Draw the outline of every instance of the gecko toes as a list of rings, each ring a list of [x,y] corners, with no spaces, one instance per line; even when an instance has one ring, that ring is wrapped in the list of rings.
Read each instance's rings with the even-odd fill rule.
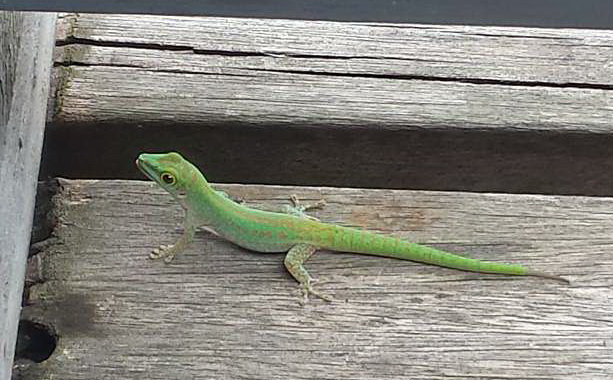
[[[149,256],[150,259],[158,259],[165,256],[170,248],[170,246],[166,245],[161,245],[157,248],[153,249]]]
[[[327,302],[331,302],[335,299],[333,297],[315,290],[311,285],[317,281],[311,278],[308,283],[301,285],[302,289],[303,297],[302,301],[300,303],[304,306],[308,301],[310,295],[315,296]]]

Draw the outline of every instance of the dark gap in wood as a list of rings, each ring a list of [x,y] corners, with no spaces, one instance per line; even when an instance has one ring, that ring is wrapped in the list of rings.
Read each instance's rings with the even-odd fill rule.
[[[197,49],[191,46],[185,45],[175,45],[159,44],[145,43],[129,42],[107,41],[96,40],[80,37],[68,36],[65,40],[56,40],[56,46],[78,45],[85,45],[106,47],[132,48],[150,50],[173,51],[190,51],[196,54],[230,56],[246,57],[257,56],[269,56],[270,54],[259,52],[231,51],[229,50],[213,50]]]
[[[120,47],[133,48],[157,50],[180,51],[193,51],[193,47],[185,45],[168,45],[162,44],[140,43],[126,42],[106,41],[96,40],[85,38],[71,36],[67,36],[65,39],[56,41],[56,46],[64,46],[77,44],[107,47]]]
[[[187,74],[208,75],[220,76],[220,73],[199,71],[183,70],[172,69],[154,68],[143,66],[127,64],[108,64],[88,63],[76,61],[69,58],[63,61],[56,61],[53,63],[53,67],[71,67],[75,66],[84,67],[103,67],[124,68],[145,70],[157,73]],[[230,73],[224,73],[223,76],[230,77],[236,77],[251,78],[253,76]]]
[[[179,151],[199,166],[211,181],[220,182],[405,189],[609,196],[613,195],[613,135],[578,133],[555,133],[526,131],[500,132],[464,130],[380,130],[376,128],[328,129],[303,126],[204,125],[114,124],[50,124],[47,129],[40,177],[145,179],[134,165],[135,157],[142,152]]]
[[[360,59],[382,59],[382,56],[375,56],[359,55],[351,56],[337,55],[315,54],[297,54],[279,51],[255,51],[251,52],[242,50],[238,51],[215,49],[202,49],[187,45],[175,45],[146,43],[96,40],[80,37],[68,36],[66,39],[56,41],[56,46],[61,47],[76,45],[80,45],[106,47],[129,48],[150,50],[173,51],[190,51],[195,54],[206,55],[224,56],[247,57],[284,57],[312,59],[337,59],[341,60]],[[413,58],[388,57],[384,59],[406,61],[420,61],[433,62],[430,60],[419,59]]]
[[[533,81],[506,80],[496,79],[474,78],[450,77],[411,75],[385,74],[347,73],[341,73],[320,71],[304,70],[261,69],[253,68],[245,68],[245,70],[265,72],[271,72],[295,74],[306,75],[316,75],[336,77],[348,77],[367,78],[384,79],[407,80],[416,80],[463,83],[480,85],[484,84],[491,85],[521,86],[526,87],[541,87],[564,88],[599,89],[604,90],[613,90],[613,85],[605,84],[597,84],[570,82],[560,83],[551,82]]]
[[[53,197],[57,194],[59,187],[57,180],[50,179],[52,180],[39,181],[37,189],[35,209],[34,212],[34,219],[30,242],[31,246],[30,255],[37,253],[40,249],[37,248],[40,243],[45,241],[50,238],[53,230],[57,221],[56,217],[54,214]]]
[[[271,51],[260,52],[259,56],[264,56],[288,58],[318,59],[344,60],[361,59],[366,59],[381,60],[381,59],[397,61],[431,62],[441,62],[428,59],[410,58],[403,57],[383,56],[353,55],[354,56],[322,54],[299,54],[280,51]],[[225,55],[226,51],[212,50],[194,49],[194,52],[198,54],[211,55]]]
[[[53,67],[69,67],[73,66],[86,67],[98,67],[100,66],[105,67],[128,68],[134,68],[143,69],[143,67],[138,65],[124,64],[111,64],[113,65],[105,64],[95,64],[82,62],[73,60],[69,58],[63,61],[53,61]]]
[[[53,353],[57,346],[58,337],[52,327],[41,323],[28,320],[20,320],[19,325],[15,355],[15,361],[20,361],[25,360],[37,363],[41,363],[48,359]]]

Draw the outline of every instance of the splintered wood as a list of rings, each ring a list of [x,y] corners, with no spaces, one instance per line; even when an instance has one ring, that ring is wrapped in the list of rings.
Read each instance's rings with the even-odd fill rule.
[[[244,199],[247,205],[280,211],[291,193],[308,203],[324,197],[328,206],[312,214],[322,220],[394,235],[480,259],[519,263],[570,278],[571,286],[544,279],[470,273],[404,261],[343,253],[319,252],[306,265],[319,280],[318,288],[336,298],[331,304],[315,299],[301,307],[297,284],[285,273],[281,254],[263,254],[246,251],[205,232],[198,233],[195,242],[169,265],[147,259],[149,252],[160,244],[170,243],[179,236],[182,211],[168,194],[148,182],[63,180],[54,204],[59,219],[54,233],[61,242],[42,253],[45,282],[31,290],[33,306],[26,309],[26,316],[52,325],[60,338],[53,357],[28,369],[44,379],[164,379],[177,378],[227,379],[248,378],[271,379],[570,379],[603,380],[613,377],[613,309],[611,289],[613,282],[613,198],[572,197],[241,185],[218,186],[232,197]]]

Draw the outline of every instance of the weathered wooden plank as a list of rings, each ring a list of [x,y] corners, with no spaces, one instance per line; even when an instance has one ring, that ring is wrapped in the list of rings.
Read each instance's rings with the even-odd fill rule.
[[[48,95],[56,16],[51,14],[0,12],[0,198],[0,293],[0,379],[10,379],[22,296],[25,269],[31,230],[38,172],[42,145]]]
[[[91,15],[78,17],[66,16],[62,29],[68,44],[59,60],[64,66],[58,96],[56,118],[62,122],[120,122],[201,124],[205,119],[207,124],[297,125],[404,129],[437,128],[609,132],[613,105],[613,66],[609,65],[613,50],[613,31],[565,31],[512,28],[351,24],[346,23],[235,19]]]
[[[322,74],[367,75],[375,76],[447,78],[451,80],[471,79],[480,81],[523,82],[546,85],[613,85],[613,67],[609,64],[613,53],[613,30],[594,30],[426,25],[355,23],[203,17],[170,17],[121,15],[65,14],[58,24],[58,42],[71,50],[61,59],[66,63],[134,67],[160,71],[218,74],[242,73],[239,69],[318,72]],[[126,48],[122,50],[109,49],[114,46]]]
[[[305,125],[319,127],[402,129],[490,129],[542,131],[610,133],[613,113],[613,95],[611,90],[463,84],[450,85],[446,82],[344,77],[331,76],[324,79],[319,75],[264,72],[249,72],[239,75],[212,74],[208,75],[167,73],[130,68],[96,67],[73,67],[64,78],[66,85],[60,96],[61,106],[55,116],[63,123],[120,123],[163,124],[174,123],[187,125],[194,124],[225,125],[233,123],[246,125],[281,126]]]
[[[519,262],[568,277],[573,283],[569,286],[534,278],[515,278],[467,273],[395,260],[321,251],[310,260],[307,267],[321,280],[320,289],[334,295],[338,301],[328,304],[315,300],[300,308],[297,286],[283,270],[282,255],[247,252],[206,233],[198,234],[195,243],[171,265],[146,260],[149,249],[177,238],[182,212],[169,196],[150,183],[131,181],[62,181],[60,194],[55,199],[59,222],[54,233],[63,241],[44,252],[46,282],[30,291],[37,306],[28,309],[30,316],[54,325],[60,340],[54,355],[44,363],[31,366],[24,376],[39,376],[43,379],[140,378],[154,379],[185,378],[340,379],[444,379],[610,379],[613,373],[613,307],[611,303],[613,198],[600,198],[324,188],[225,185],[220,188],[252,205],[279,210],[292,192],[307,201],[324,197],[329,205],[315,214],[324,220],[375,230],[431,244],[484,259]]]

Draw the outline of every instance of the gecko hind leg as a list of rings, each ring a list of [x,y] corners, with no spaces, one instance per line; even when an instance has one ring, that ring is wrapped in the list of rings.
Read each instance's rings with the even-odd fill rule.
[[[318,247],[306,244],[297,244],[290,249],[286,255],[284,261],[285,267],[295,280],[299,282],[304,298],[302,303],[306,303],[308,300],[308,296],[311,294],[329,302],[332,301],[332,297],[315,290],[312,285],[315,281],[304,267],[304,263],[314,254]]]
[[[323,199],[318,200],[316,203],[312,204],[305,205],[301,204],[301,203],[296,195],[293,194],[289,196],[292,203],[291,207],[290,205],[286,205],[286,213],[303,218],[315,220],[320,220],[316,218],[307,214],[306,215],[306,211],[315,209],[319,209],[323,208],[326,204],[325,200]]]

